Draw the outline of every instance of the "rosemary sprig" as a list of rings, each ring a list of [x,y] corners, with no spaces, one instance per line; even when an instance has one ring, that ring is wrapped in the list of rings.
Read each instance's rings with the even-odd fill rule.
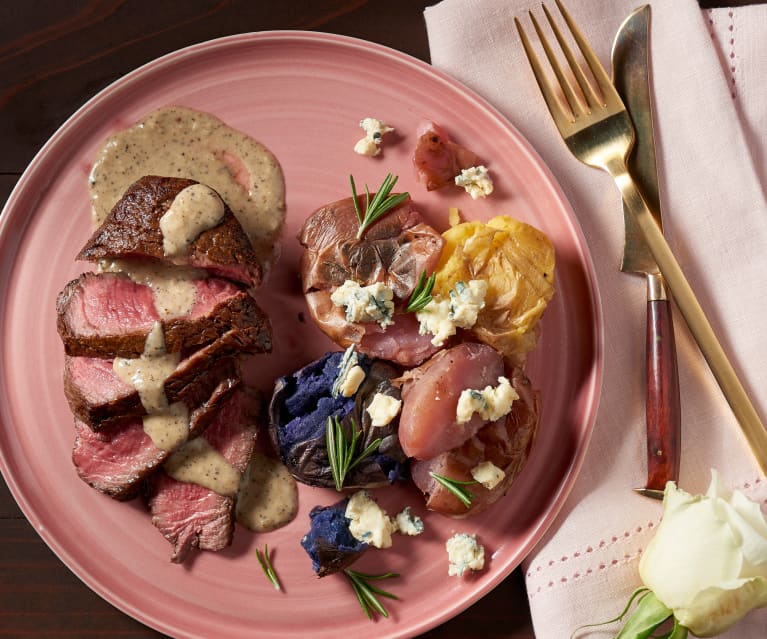
[[[432,273],[427,279],[425,270],[423,271],[414,290],[408,302],[406,309],[407,312],[417,312],[423,310],[432,300],[432,292],[436,277],[436,273]]]
[[[265,544],[263,554],[257,547],[256,551],[256,555],[260,565],[264,573],[276,590],[281,590],[281,584],[272,565],[269,553],[268,544]]]
[[[346,476],[352,469],[376,450],[382,442],[382,438],[377,438],[358,454],[356,450],[361,431],[358,430],[353,419],[351,423],[353,436],[349,439],[339,419],[335,417],[328,417],[326,432],[326,446],[329,463],[336,490],[341,491]]]
[[[357,572],[347,568],[343,571],[349,580],[353,590],[366,616],[372,620],[375,611],[382,616],[388,618],[388,612],[378,598],[379,596],[397,600],[399,598],[395,595],[370,584],[369,581],[375,581],[399,577],[398,573],[387,573],[376,575]]]
[[[468,485],[477,484],[477,480],[464,481],[453,479],[430,471],[429,475],[442,485],[458,499],[463,503],[466,508],[469,508],[474,497],[472,493],[462,486]]]
[[[383,215],[403,202],[410,196],[408,192],[393,195],[389,195],[399,178],[388,173],[371,201],[368,185],[365,185],[365,209],[363,213],[360,207],[353,176],[349,175],[353,198],[353,202],[359,225],[359,229],[357,233],[357,240],[361,239],[368,227]]]

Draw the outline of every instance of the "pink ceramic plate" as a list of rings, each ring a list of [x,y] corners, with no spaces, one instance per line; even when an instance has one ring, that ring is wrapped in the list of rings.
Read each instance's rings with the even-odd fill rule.
[[[492,108],[462,86],[423,63],[377,45],[337,36],[294,31],[235,36],[191,47],[162,58],[117,81],[78,111],[48,142],[22,177],[0,220],[0,332],[2,360],[0,371],[0,466],[16,500],[44,540],[84,582],[120,609],[162,632],[181,637],[249,637],[358,636],[372,632],[378,637],[409,636],[423,632],[465,609],[508,575],[541,537],[563,503],[579,469],[593,425],[600,387],[602,326],[592,267],[578,224],[550,174],[520,134]],[[485,515],[460,522],[425,513],[415,490],[378,490],[378,496],[391,510],[408,502],[425,518],[427,532],[419,538],[398,537],[390,550],[369,552],[359,566],[366,571],[398,571],[402,577],[386,584],[401,600],[387,604],[392,616],[373,625],[363,615],[344,577],[315,578],[299,541],[307,528],[309,509],[336,500],[336,493],[302,487],[298,519],[284,529],[261,537],[238,529],[232,548],[220,553],[198,553],[182,567],[169,562],[170,547],[152,526],[141,503],[116,503],[80,482],[69,459],[74,433],[61,382],[63,352],[55,327],[54,301],[66,282],[88,268],[72,259],[91,231],[86,180],[95,150],[108,135],[168,103],[206,110],[265,143],[279,158],[286,174],[288,215],[281,260],[259,298],[275,327],[275,352],[251,365],[255,383],[268,391],[275,376],[296,369],[332,347],[305,319],[296,276],[296,229],[317,205],[349,195],[348,174],[374,188],[388,171],[401,175],[398,188],[407,189],[435,226],[446,227],[448,206],[458,206],[466,218],[484,219],[503,212],[527,221],[547,232],[557,248],[557,293],[544,319],[542,338],[527,370],[543,397],[543,422],[529,463],[507,496]],[[477,203],[461,192],[428,193],[415,181],[410,161],[417,124],[431,117],[484,158],[495,178],[496,193]],[[487,569],[467,579],[447,578],[446,538],[457,531],[476,532],[487,551]],[[379,159],[357,156],[351,149],[362,133],[357,121],[366,116],[376,116],[397,128]],[[274,552],[274,562],[286,591],[275,592],[262,574],[253,551],[267,543]]]

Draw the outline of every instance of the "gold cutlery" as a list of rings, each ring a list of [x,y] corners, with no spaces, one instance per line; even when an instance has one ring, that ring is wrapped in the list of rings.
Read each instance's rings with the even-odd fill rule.
[[[634,490],[645,496],[662,499],[667,481],[679,481],[681,441],[681,412],[675,342],[670,302],[662,275],[631,213],[624,204],[625,243],[620,268],[623,272],[640,275],[646,280],[647,298],[646,346],[646,394],[647,480],[645,486]],[[636,140],[628,159],[628,170],[648,204],[658,226],[662,229],[650,88],[649,51],[650,5],[644,5],[631,13],[618,30],[612,49],[613,82],[627,109],[635,128]]]
[[[519,20],[515,21],[525,51],[542,94],[562,138],[573,155],[587,165],[604,170],[612,176],[621,193],[627,209],[633,217],[663,275],[677,305],[739,423],[762,472],[767,473],[767,433],[755,409],[725,353],[705,314],[644,199],[627,169],[627,160],[635,139],[635,132],[628,112],[605,70],[576,24],[559,0],[554,0],[601,93],[599,97],[576,60],[572,50],[545,5],[543,10],[583,97],[577,95],[534,15],[530,11],[530,18],[564,97],[563,102],[549,81]]]

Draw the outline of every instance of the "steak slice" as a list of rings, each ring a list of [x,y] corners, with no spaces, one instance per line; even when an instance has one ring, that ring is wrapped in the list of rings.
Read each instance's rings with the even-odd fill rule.
[[[94,233],[75,259],[94,262],[107,258],[152,258],[204,269],[215,275],[242,283],[249,287],[256,287],[261,283],[262,273],[259,260],[245,232],[228,206],[224,203],[224,217],[218,225],[202,232],[188,247],[188,251],[183,255],[170,258],[165,255],[160,220],[181,190],[198,183],[193,180],[167,177],[145,176],[136,181],[129,187],[102,224]]]
[[[72,456],[79,477],[93,488],[118,500],[126,500],[135,497],[142,480],[156,470],[171,453],[157,447],[143,429],[142,417],[135,417],[126,421],[106,427],[96,433],[81,421],[75,420],[76,436]],[[238,386],[240,382],[235,378],[223,380],[207,400],[190,414],[190,437],[194,437],[208,427],[220,407]]]
[[[122,381],[114,371],[112,360],[86,357],[66,357],[64,371],[64,390],[71,410],[76,418],[88,425],[94,431],[130,418],[140,417],[147,415],[138,393],[133,387]],[[214,342],[194,352],[189,356],[181,360],[175,370],[165,381],[165,393],[169,403],[183,401],[191,408],[198,405],[207,399],[221,380],[239,376],[239,363],[238,354],[244,345],[252,345],[252,337],[245,331],[235,329],[225,334]]]
[[[145,496],[152,515],[152,522],[173,546],[171,561],[181,564],[193,548],[215,551],[221,550],[231,544],[234,528],[234,509],[235,501],[233,497],[220,495],[210,489],[194,484],[177,481],[161,470],[147,479]],[[243,474],[254,449],[258,423],[262,414],[262,404],[260,396],[241,385],[238,390],[227,397],[214,415],[211,423],[200,436],[225,457],[227,461]]]
[[[135,282],[123,273],[97,273],[89,272],[68,283],[59,296],[57,302],[57,327],[68,355],[98,357],[138,357],[143,352],[146,339],[155,322],[161,321],[164,330],[166,351],[175,352],[211,342],[233,328],[266,332],[270,331],[267,316],[249,294],[230,282],[216,278],[201,278],[193,281],[196,291],[195,301],[188,316],[163,320],[157,311],[152,290],[149,286]],[[256,339],[251,347],[257,352],[265,347]]]

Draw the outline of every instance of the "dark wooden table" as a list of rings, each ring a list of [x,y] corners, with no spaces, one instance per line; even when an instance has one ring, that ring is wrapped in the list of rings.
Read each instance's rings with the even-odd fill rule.
[[[188,45],[233,33],[275,29],[319,30],[353,36],[384,44],[426,61],[430,59],[422,9],[436,1],[414,0],[289,0],[285,2],[258,0],[26,0],[19,2],[3,1],[0,10],[0,205],[4,204],[20,175],[44,142],[72,113],[98,91],[126,73],[155,58]],[[0,637],[120,637],[136,639],[162,636],[112,607],[76,578],[39,538],[14,501],[4,482],[0,479]],[[523,580],[518,569],[488,596],[452,620],[424,636],[436,639],[483,637],[487,639],[530,639],[534,638]],[[749,4],[751,2],[700,1],[701,6]]]

